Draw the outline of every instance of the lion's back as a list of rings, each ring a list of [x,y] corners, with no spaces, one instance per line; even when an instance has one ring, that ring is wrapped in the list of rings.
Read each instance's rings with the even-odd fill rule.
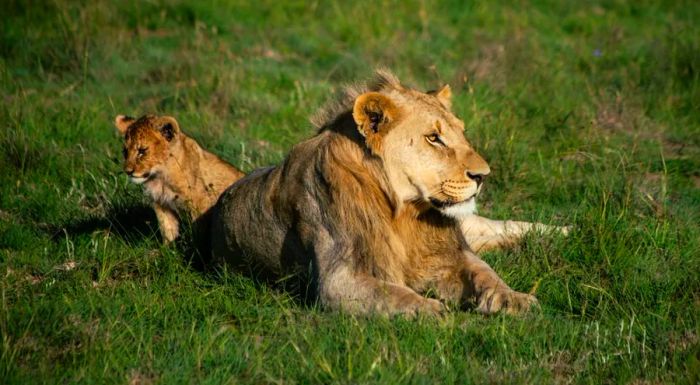
[[[271,194],[277,189],[279,169],[272,167],[257,170],[237,181],[225,190],[212,210],[211,225],[211,239],[213,260],[237,266],[244,266],[249,267],[253,263],[267,270],[280,270],[279,254],[284,242],[285,227],[279,221],[277,213],[272,210]]]
[[[178,193],[185,194],[184,198],[201,214],[214,205],[225,189],[245,175],[233,165],[203,148],[193,139],[183,133],[183,145],[173,152],[175,156],[164,161],[160,167],[171,181],[178,186],[187,186],[191,184],[190,180],[194,179],[202,182],[193,188],[183,189]],[[184,163],[198,166],[191,170],[192,174],[183,174],[179,171]]]

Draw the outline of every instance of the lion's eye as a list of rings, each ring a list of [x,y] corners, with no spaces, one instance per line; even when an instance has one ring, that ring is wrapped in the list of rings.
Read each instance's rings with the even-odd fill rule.
[[[140,147],[138,150],[138,157],[141,157],[145,155],[148,149],[143,147]]]
[[[444,144],[437,133],[432,133],[434,134],[426,135],[426,139],[430,144],[437,145],[444,145]]]

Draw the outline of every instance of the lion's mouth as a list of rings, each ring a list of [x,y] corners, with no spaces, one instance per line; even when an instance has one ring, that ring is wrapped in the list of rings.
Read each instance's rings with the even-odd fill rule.
[[[433,197],[429,198],[430,203],[434,208],[439,209],[447,208],[453,206],[469,201],[475,198],[476,194],[468,198],[461,200],[457,200],[453,198],[449,197],[448,199],[444,200]]]
[[[431,198],[433,197],[429,198],[430,203],[434,208],[439,209],[443,208],[448,207],[458,202],[456,202],[452,200],[441,200],[437,198]]]
[[[148,181],[152,175],[149,171],[139,176],[133,175],[129,176],[130,181],[136,184],[142,184]]]

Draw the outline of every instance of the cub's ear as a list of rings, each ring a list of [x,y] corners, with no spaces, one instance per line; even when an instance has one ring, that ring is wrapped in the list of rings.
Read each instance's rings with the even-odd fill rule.
[[[135,120],[134,118],[124,115],[117,115],[114,123],[118,131],[121,136],[124,136],[128,128]]]
[[[433,92],[434,96],[438,99],[443,106],[449,110],[452,104],[451,100],[452,96],[452,92],[450,86],[447,84],[438,90]]]
[[[397,108],[389,97],[376,92],[371,92],[360,95],[355,101],[353,112],[353,117],[358,127],[359,132],[369,141],[373,137],[381,136],[387,132],[389,124],[397,118],[398,112]]]
[[[163,136],[167,141],[172,141],[180,132],[179,124],[173,117],[165,116],[160,119],[159,125],[159,130]]]

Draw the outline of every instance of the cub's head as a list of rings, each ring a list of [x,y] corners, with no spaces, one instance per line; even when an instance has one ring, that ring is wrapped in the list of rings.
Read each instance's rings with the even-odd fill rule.
[[[481,188],[483,180],[490,172],[488,164],[474,149],[464,136],[464,123],[451,112],[451,91],[448,85],[437,91],[426,93],[402,87],[393,75],[379,72],[380,85],[374,88],[378,91],[367,92],[356,97],[353,109],[353,118],[370,151],[381,158],[393,188],[401,201],[411,201],[430,206],[453,218],[474,214],[476,208],[475,199]]]
[[[144,183],[158,176],[164,169],[166,161],[171,152],[171,147],[178,141],[181,134],[177,121],[173,117],[146,115],[138,119],[119,114],[115,119],[115,126],[124,139],[123,153],[124,161],[123,169],[132,181],[138,184]]]

